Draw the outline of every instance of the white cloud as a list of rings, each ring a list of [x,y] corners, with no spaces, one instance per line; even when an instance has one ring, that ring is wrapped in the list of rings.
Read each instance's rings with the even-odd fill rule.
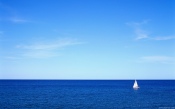
[[[145,57],[141,57],[140,60],[142,62],[156,63],[170,64],[174,63],[175,61],[175,57],[165,56],[143,56]]]
[[[26,57],[39,58],[43,58],[52,57],[60,55],[60,53],[58,53],[58,49],[59,50],[66,47],[79,44],[84,44],[81,42],[79,42],[75,39],[66,38],[62,39],[59,39],[52,41],[37,42],[29,45],[21,45],[15,46],[19,49],[23,49],[24,51],[22,55]]]
[[[135,22],[125,23],[128,25],[132,27],[135,27],[136,28],[145,24],[148,24],[149,20],[144,20],[141,22]]]
[[[0,2],[0,8],[2,12],[2,13],[7,13],[5,15],[3,14],[1,15],[3,16],[0,20],[3,21],[9,21],[15,23],[21,23],[32,22],[28,20],[20,17],[19,18],[19,14],[16,14],[20,12],[18,12],[12,7],[7,5]]]
[[[53,41],[48,42],[50,41],[46,42],[45,41],[43,42],[39,42],[29,45],[18,45],[17,48],[20,48],[34,50],[50,50],[57,49],[72,45],[81,44],[83,43],[81,42],[79,42],[75,39],[66,38],[62,39],[58,39]]]
[[[12,17],[14,18],[10,18],[10,22],[11,21],[15,23],[22,23],[31,22],[31,21],[24,19],[16,17]]]
[[[175,36],[174,35],[170,36],[160,36],[162,37],[158,36],[152,36],[149,34],[150,32],[142,28],[144,26],[142,25],[148,24],[148,21],[150,20],[144,20],[143,22],[139,22],[125,23],[130,26],[134,29],[134,32],[136,36],[135,40],[147,39],[152,40],[160,41],[161,40],[170,40],[175,39]]]
[[[54,52],[54,51],[40,50],[30,50],[28,51],[27,51],[22,54],[24,57],[37,58],[46,58],[58,56],[59,54]]]
[[[160,37],[150,38],[153,40],[158,40],[156,41],[163,40],[168,40],[175,39],[175,36],[163,36],[165,37]]]
[[[136,40],[138,40],[148,38],[149,38],[147,32],[139,28],[136,28],[135,31],[136,37],[137,35]]]
[[[135,40],[139,40],[149,38],[148,33],[148,32],[142,29],[141,26],[148,23],[148,20],[144,20],[143,22],[137,22],[125,23],[130,26],[134,29],[134,32],[136,36]]]
[[[11,56],[7,56],[4,58],[12,60],[20,59],[22,58]]]

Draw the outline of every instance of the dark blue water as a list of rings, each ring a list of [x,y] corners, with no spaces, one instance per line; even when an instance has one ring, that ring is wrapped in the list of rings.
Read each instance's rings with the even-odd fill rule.
[[[135,80],[0,80],[0,108],[5,109],[46,109],[105,109],[121,109],[125,108],[142,109],[142,108],[149,109],[175,109],[175,80],[138,80],[138,83],[141,89],[135,90],[132,87]]]

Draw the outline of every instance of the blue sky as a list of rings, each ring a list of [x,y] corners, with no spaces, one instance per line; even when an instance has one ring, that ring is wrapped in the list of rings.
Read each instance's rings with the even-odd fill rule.
[[[0,0],[0,79],[175,79],[175,6],[175,2],[171,0],[92,0]]]

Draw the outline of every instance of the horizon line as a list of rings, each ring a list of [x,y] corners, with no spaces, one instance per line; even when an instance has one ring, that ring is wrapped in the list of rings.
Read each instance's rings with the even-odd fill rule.
[[[42,80],[40,81],[45,80],[55,80],[55,81],[59,80],[57,81],[61,80],[65,81],[64,80],[70,81],[68,80],[72,81],[76,80],[74,81],[78,80],[77,81],[79,80],[82,81],[80,80],[84,81],[82,80],[87,81],[85,80],[89,81],[93,80],[91,81],[95,80],[100,81],[106,80],[106,81],[110,80],[114,81],[117,80],[115,81],[120,80],[175,80],[175,79],[0,79],[1,80]]]

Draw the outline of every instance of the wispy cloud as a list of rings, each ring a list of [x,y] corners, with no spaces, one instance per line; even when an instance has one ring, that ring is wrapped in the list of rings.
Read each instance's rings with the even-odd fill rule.
[[[128,25],[136,28],[141,26],[145,24],[149,24],[147,23],[151,20],[144,20],[141,22],[133,22],[125,23]]]
[[[144,62],[155,63],[170,64],[174,63],[175,65],[175,57],[165,56],[145,56],[140,58],[140,62]]]
[[[43,50],[29,50],[25,51],[22,55],[23,57],[36,58],[48,58],[52,57],[59,56],[59,54],[52,50],[53,51]]]
[[[158,40],[156,41],[163,40],[168,40],[175,39],[175,35],[173,36],[165,36],[150,38],[153,40]]]
[[[137,22],[125,23],[130,26],[134,29],[134,32],[136,36],[135,40],[139,40],[146,39],[159,41],[162,40],[170,40],[175,39],[175,35],[169,36],[152,36],[149,31],[148,31],[145,29],[143,29],[143,26],[147,24],[148,24],[149,20],[145,20],[141,22]]]
[[[48,42],[42,41],[44,42],[37,42],[33,44],[29,45],[18,45],[17,48],[29,49],[34,50],[50,50],[57,49],[72,45],[81,44],[81,42],[79,42],[75,39],[66,38],[62,39],[58,39],[53,41]]]
[[[21,58],[13,56],[7,56],[4,58],[8,59],[13,60],[21,59]]]
[[[13,17],[9,19],[11,22],[16,23],[22,23],[31,22],[31,21],[17,17]]]
[[[28,20],[25,18],[19,17],[22,16],[18,13],[20,12],[18,12],[12,7],[5,4],[1,2],[0,3],[0,8],[2,12],[0,21],[6,21],[10,22],[8,21],[15,23],[24,23],[30,22],[32,21]],[[6,14],[3,14],[4,13]]]
[[[149,20],[145,20],[141,22],[137,22],[125,23],[130,26],[134,29],[134,32],[136,36],[135,40],[139,40],[149,38],[148,33],[148,32],[141,28],[143,24],[144,25],[147,24]]]
[[[67,48],[65,47],[81,44],[83,44],[83,42],[80,42],[75,39],[67,38],[63,38],[65,39],[58,39],[53,41],[49,41],[45,42],[47,41],[32,43],[34,44],[24,45],[19,45],[15,46],[19,49],[20,49],[24,50],[22,55],[26,57],[39,58],[46,58],[51,57],[58,56],[61,54],[58,52],[60,49]]]
[[[137,37],[134,39],[138,40],[142,39],[149,38],[149,37],[147,32],[139,28],[136,28],[135,31],[135,33]]]

